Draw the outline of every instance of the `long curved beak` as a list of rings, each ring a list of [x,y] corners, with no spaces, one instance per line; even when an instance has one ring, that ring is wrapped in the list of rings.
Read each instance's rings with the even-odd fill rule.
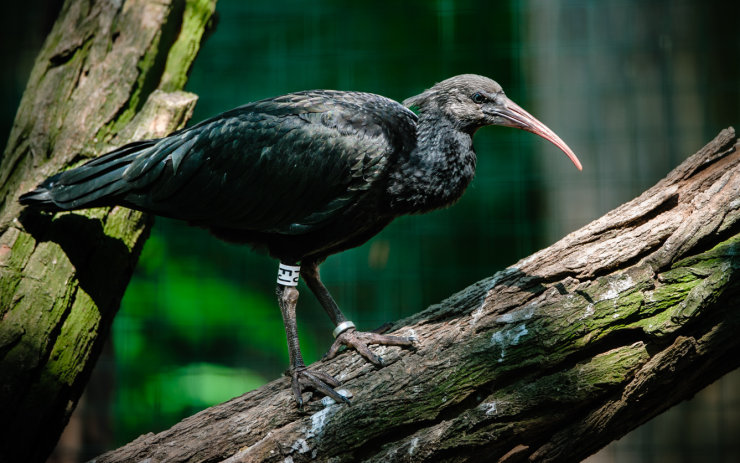
[[[537,119],[507,97],[497,115],[505,119],[505,122],[496,125],[500,125],[522,129],[531,132],[544,138],[552,143],[562,150],[570,159],[579,171],[583,169],[579,160],[575,154],[559,136]]]

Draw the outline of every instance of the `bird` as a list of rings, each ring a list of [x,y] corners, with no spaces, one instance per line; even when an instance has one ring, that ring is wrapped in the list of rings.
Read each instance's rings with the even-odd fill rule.
[[[499,83],[481,75],[463,74],[442,81],[400,103],[376,94],[353,91],[323,90],[301,91],[248,103],[161,138],[131,142],[78,167],[53,175],[19,198],[19,203],[53,212],[117,205],[181,220],[208,230],[218,238],[262,249],[278,260],[277,295],[287,338],[292,393],[299,408],[304,407],[303,390],[312,389],[339,402],[351,403],[346,393],[336,392],[340,383],[332,375],[306,367],[298,342],[296,318],[299,279],[303,279],[335,325],[334,340],[325,358],[334,358],[344,347],[351,348],[380,368],[384,362],[368,345],[414,346],[415,338],[360,331],[347,319],[319,277],[319,265],[329,256],[363,244],[399,216],[424,213],[452,205],[460,198],[475,175],[476,160],[473,137],[478,129],[491,125],[512,127],[535,133],[559,147],[580,171],[583,167],[573,151],[554,132],[507,97]]]

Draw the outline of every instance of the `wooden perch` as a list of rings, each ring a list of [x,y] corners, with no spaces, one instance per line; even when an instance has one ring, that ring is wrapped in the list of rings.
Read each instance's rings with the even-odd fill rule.
[[[108,208],[54,215],[23,212],[16,198],[48,176],[116,146],[138,139],[163,136],[184,125],[195,106],[196,96],[181,91],[214,8],[215,0],[160,1],[132,0],[125,2],[66,0],[35,63],[0,165],[0,379],[0,462],[44,462],[51,451],[80,396],[103,345],[151,223],[144,214],[122,208]]]
[[[286,377],[223,404],[209,408],[156,435],[149,434],[94,460],[98,463],[129,462],[184,462],[425,461],[573,462],[583,458],[679,402],[740,365],[740,282],[740,155],[734,130],[729,128],[642,195],[530,257],[395,325],[398,334],[418,336],[418,349],[379,348],[388,365],[378,370],[351,351],[312,366],[336,376],[352,395],[352,407],[326,400],[311,400],[303,414],[296,409]]]

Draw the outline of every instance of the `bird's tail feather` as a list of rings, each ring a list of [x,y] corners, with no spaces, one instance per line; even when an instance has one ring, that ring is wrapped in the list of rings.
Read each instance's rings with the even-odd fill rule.
[[[154,145],[158,140],[146,140],[129,144],[90,161],[79,167],[60,173],[48,178],[35,189],[19,197],[19,203],[54,211],[78,209],[89,207],[109,205],[114,204],[114,198],[125,191],[128,186],[122,176],[124,171],[133,160],[144,150]]]
[[[24,205],[32,205],[36,207],[53,210],[61,210],[53,202],[50,191],[41,184],[35,189],[20,196],[19,198],[19,202]]]

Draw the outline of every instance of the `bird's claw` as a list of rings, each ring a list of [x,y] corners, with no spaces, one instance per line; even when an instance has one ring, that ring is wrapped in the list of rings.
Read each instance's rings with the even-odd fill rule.
[[[379,334],[374,332],[359,332],[352,328],[339,334],[323,359],[332,359],[338,354],[341,347],[345,346],[353,348],[361,355],[376,366],[381,367],[384,365],[383,359],[374,353],[369,349],[368,345],[373,344],[396,346],[413,346],[413,339],[405,337]]]
[[[333,399],[337,402],[344,402],[351,406],[350,400],[343,395],[338,393],[334,388],[339,386],[340,382],[330,375],[319,371],[310,370],[304,366],[293,368],[290,372],[292,381],[292,390],[299,409],[303,409],[303,401],[302,392],[304,388],[311,388]]]

